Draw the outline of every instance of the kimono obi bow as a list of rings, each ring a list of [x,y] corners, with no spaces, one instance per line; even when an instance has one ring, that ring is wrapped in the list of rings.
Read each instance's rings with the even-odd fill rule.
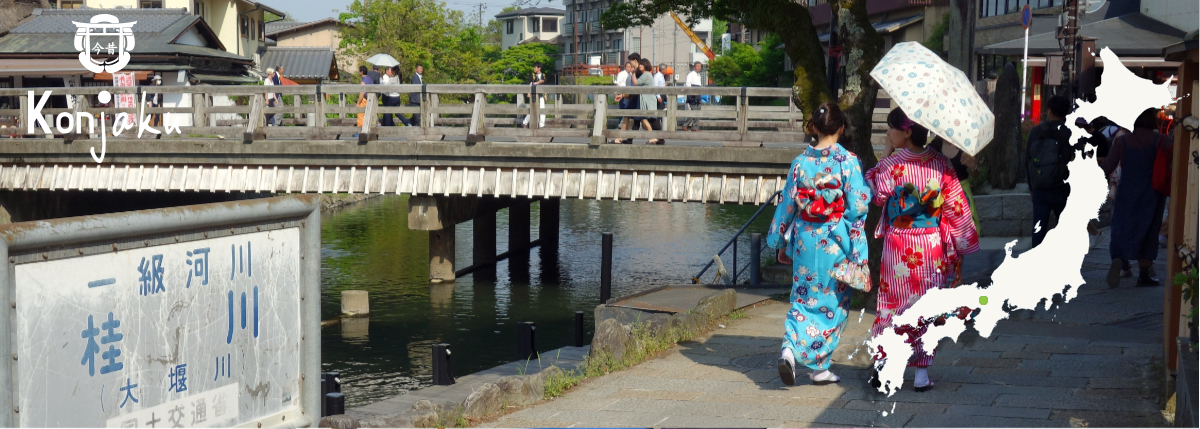
[[[837,222],[841,220],[845,209],[845,204],[841,187],[841,182],[836,176],[828,174],[819,174],[816,179],[806,178],[796,185],[796,202],[802,220],[809,222],[820,223]]]
[[[891,226],[898,228],[931,228],[938,227],[943,200],[937,183],[931,180],[924,190],[919,192],[913,184],[907,183],[902,186],[895,186],[893,195],[887,200],[887,213]]]

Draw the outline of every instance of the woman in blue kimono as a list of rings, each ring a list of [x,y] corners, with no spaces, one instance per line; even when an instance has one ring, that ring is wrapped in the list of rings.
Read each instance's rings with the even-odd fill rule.
[[[852,287],[866,292],[870,290],[870,278],[867,266],[868,250],[864,226],[872,193],[864,179],[860,160],[837,142],[844,130],[845,116],[835,103],[823,103],[805,128],[819,138],[794,160],[768,235],[768,245],[779,250],[778,258],[781,263],[792,264],[793,280],[790,296],[791,308],[787,316],[781,357],[778,362],[780,377],[785,384],[794,385],[796,362],[802,363],[813,371],[810,377],[816,385],[839,382],[839,377],[829,371],[830,357],[836,347],[847,317]]]

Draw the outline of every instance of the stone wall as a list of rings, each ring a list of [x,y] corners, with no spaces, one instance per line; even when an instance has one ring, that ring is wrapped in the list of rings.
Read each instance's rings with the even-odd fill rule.
[[[1032,232],[1032,201],[1029,193],[1010,193],[993,195],[974,195],[975,209],[979,213],[980,227],[980,235],[987,237],[1019,237],[1030,236]],[[1111,201],[1105,203],[1100,209],[1098,217],[1098,227],[1104,227],[1111,224]],[[1053,218],[1050,222],[1050,227],[1056,226],[1057,221]]]
[[[1032,201],[1029,193],[1014,193],[1012,194],[988,195],[974,195],[975,206],[973,210],[978,211],[980,224],[980,236],[1009,237],[1030,236],[1032,229]]]

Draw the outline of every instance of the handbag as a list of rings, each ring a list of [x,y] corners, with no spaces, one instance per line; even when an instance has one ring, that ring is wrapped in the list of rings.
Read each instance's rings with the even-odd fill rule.
[[[1158,143],[1152,174],[1152,188],[1156,191],[1166,196],[1170,196],[1171,186],[1171,161],[1172,155],[1171,150],[1166,141],[1167,136],[1163,136]]]
[[[357,126],[361,128],[363,125],[365,117],[365,113],[357,113]],[[359,100],[356,106],[363,108],[367,107],[367,98],[363,97],[359,99]]]
[[[868,266],[864,264],[860,264],[852,262],[847,259],[833,269],[833,275],[834,279],[851,287],[857,290],[863,291],[870,285],[871,279]]]

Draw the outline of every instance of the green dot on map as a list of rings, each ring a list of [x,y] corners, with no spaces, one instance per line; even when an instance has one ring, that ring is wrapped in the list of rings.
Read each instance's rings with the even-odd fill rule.
[[[988,298],[985,296],[981,296],[979,299],[979,303],[982,305],[986,305],[988,302]]]

